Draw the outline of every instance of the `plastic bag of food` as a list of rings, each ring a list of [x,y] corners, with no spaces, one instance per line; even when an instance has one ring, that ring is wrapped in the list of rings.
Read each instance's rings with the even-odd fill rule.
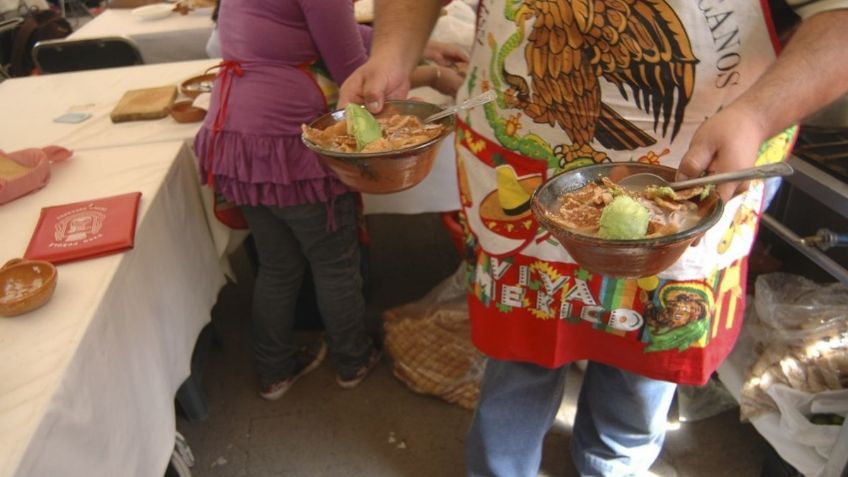
[[[72,156],[72,152],[59,146],[48,146],[43,148],[30,148],[7,153],[0,150],[0,204],[6,203],[42,188],[48,183],[50,176],[50,164],[57,162],[64,161]]]
[[[800,341],[814,342],[820,338],[828,338],[845,331],[848,314],[848,287],[840,283],[818,284],[804,277],[786,273],[774,273],[758,276],[755,285],[755,304],[757,313],[766,334],[761,337],[766,342],[778,341],[795,344]]]
[[[461,265],[456,272],[437,286],[420,300],[385,311],[383,315],[386,348],[393,361],[393,374],[417,393],[433,395],[471,410],[476,406],[484,365],[484,356],[472,345],[470,337],[470,325],[464,283],[465,268]]]
[[[778,405],[767,391],[772,385],[781,384],[795,390],[811,394],[848,389],[848,287],[838,283],[821,285],[803,277],[784,273],[773,273],[758,277],[755,284],[756,321],[747,325],[755,342],[755,358],[742,389],[740,406],[742,419],[749,419],[765,413],[778,411]]]

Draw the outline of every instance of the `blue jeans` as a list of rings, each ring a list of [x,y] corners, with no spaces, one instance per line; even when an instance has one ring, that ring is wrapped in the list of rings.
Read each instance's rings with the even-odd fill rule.
[[[581,388],[573,431],[571,451],[573,462],[582,476],[620,476],[639,475],[647,471],[660,452],[664,438],[667,415],[677,385],[672,383],[650,379],[590,361]],[[470,476],[500,476],[509,477],[536,476],[541,462],[543,438],[553,423],[563,395],[568,366],[550,370],[533,364],[488,359],[479,400],[466,441],[466,468]]]
[[[373,344],[365,329],[365,303],[363,294],[354,196],[348,194],[336,198],[333,209],[336,228],[332,231],[328,226],[328,211],[325,203],[307,204],[289,207],[245,206],[241,208],[255,241],[259,262],[259,268],[254,290],[252,313],[252,330],[255,358],[261,387],[290,377],[294,372],[297,347],[294,338],[295,307],[306,267],[311,267],[314,278],[318,307],[324,323],[329,352],[339,374],[350,375],[368,361]]]

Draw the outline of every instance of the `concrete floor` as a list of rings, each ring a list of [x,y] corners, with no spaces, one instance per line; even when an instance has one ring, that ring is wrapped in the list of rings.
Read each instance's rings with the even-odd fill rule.
[[[191,472],[196,476],[311,476],[387,476],[422,477],[463,475],[463,437],[472,413],[432,397],[415,394],[393,376],[387,359],[356,389],[344,390],[336,385],[334,371],[329,361],[301,380],[279,401],[269,402],[259,399],[249,351],[249,313],[252,278],[244,254],[238,253],[233,259],[240,282],[223,288],[212,316],[220,342],[207,355],[203,379],[209,406],[209,417],[201,423],[178,419],[178,429],[187,438],[197,462]],[[387,215],[369,216],[368,223],[372,240],[368,276],[369,328],[379,334],[381,311],[417,299],[454,271],[459,261],[436,215],[425,214],[413,216]],[[679,429],[670,431],[664,449],[651,474],[666,477],[758,476],[769,446],[750,425],[738,423],[738,408],[707,419],[679,424]],[[541,476],[577,476],[568,456],[571,421],[581,378],[579,369],[572,372],[558,420],[545,439]]]

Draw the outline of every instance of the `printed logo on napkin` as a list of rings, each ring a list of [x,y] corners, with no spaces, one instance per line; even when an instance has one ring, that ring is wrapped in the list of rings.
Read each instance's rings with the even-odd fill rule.
[[[90,258],[123,251],[133,247],[139,201],[141,196],[140,191],[126,194],[43,208],[24,257],[31,259],[45,260],[55,264],[81,259]]]

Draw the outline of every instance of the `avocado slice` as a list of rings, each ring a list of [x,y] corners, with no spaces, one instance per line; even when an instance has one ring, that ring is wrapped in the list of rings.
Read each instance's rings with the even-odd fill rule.
[[[347,133],[355,137],[357,144],[357,151],[361,151],[366,145],[382,137],[382,130],[380,125],[374,117],[364,106],[352,103],[349,103],[345,108],[345,114],[347,129]]]

